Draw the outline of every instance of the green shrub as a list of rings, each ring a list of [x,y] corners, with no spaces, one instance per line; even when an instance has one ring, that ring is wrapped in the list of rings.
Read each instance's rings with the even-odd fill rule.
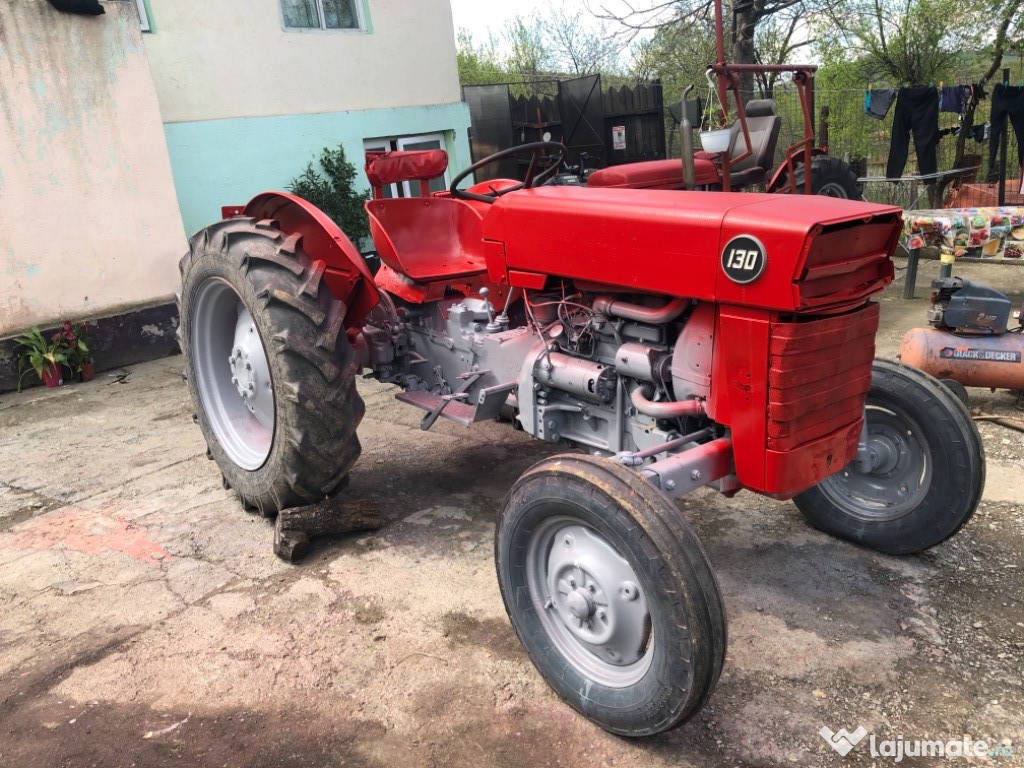
[[[340,144],[336,149],[324,148],[319,159],[320,170],[310,162],[301,175],[291,180],[287,188],[290,192],[311,202],[328,215],[357,246],[361,240],[369,236],[369,222],[363,206],[369,196],[369,192],[358,192],[352,187],[357,173],[354,166],[346,160],[343,148]]]

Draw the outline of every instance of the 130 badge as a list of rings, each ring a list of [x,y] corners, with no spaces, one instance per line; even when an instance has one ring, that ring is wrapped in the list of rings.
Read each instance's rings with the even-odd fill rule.
[[[748,284],[759,278],[765,270],[766,264],[766,254],[763,244],[753,236],[747,235],[740,235],[730,240],[723,250],[721,261],[723,270],[729,279],[739,284]]]

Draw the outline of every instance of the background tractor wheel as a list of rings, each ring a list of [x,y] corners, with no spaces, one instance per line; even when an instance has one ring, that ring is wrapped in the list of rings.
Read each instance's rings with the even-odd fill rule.
[[[333,298],[323,281],[324,264],[305,255],[297,237],[287,237],[271,223],[238,218],[217,223],[192,237],[189,253],[181,260],[180,332],[186,377],[197,412],[197,420],[227,485],[236,490],[245,506],[267,513],[324,499],[341,488],[361,449],[355,431],[365,409],[353,383],[358,365],[343,328],[345,305]]]
[[[726,645],[725,612],[712,568],[694,532],[673,503],[639,475],[608,460],[572,454],[552,457],[535,465],[516,482],[506,499],[496,530],[496,564],[502,596],[513,627],[536,668],[562,699],[603,728],[624,736],[646,736],[676,727],[699,710],[712,691],[723,667]]]
[[[871,388],[867,396],[866,414],[869,442],[875,466],[867,471],[858,470],[857,461],[793,499],[808,521],[820,530],[889,554],[907,554],[922,551],[950,537],[966,523],[978,505],[984,485],[984,454],[981,438],[965,406],[937,380],[922,371],[885,360],[874,361]]]
[[[811,181],[813,194],[847,199],[858,200],[862,199],[862,192],[857,182],[857,178],[848,164],[838,158],[826,155],[819,155],[811,158]],[[805,180],[805,166],[801,163],[794,171],[796,188],[798,193],[803,193]]]

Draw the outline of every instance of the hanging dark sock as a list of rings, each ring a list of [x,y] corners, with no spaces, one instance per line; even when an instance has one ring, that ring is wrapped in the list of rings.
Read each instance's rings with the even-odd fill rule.
[[[896,92],[890,89],[871,89],[869,92],[869,98],[866,107],[866,113],[871,117],[880,120],[885,118],[894,100]]]
[[[964,86],[944,86],[940,92],[940,111],[959,114],[963,111],[964,101]]]

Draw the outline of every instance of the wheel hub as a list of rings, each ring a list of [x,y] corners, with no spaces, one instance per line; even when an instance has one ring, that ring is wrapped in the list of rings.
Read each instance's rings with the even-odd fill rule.
[[[603,663],[618,667],[633,664],[643,658],[649,637],[649,619],[647,602],[636,583],[637,579],[629,565],[610,543],[590,528],[580,525],[564,525],[551,538],[551,547],[547,560],[547,581],[550,597],[546,604],[550,616],[584,652]]]
[[[581,589],[574,589],[566,596],[565,603],[571,615],[582,622],[589,621],[596,609],[596,605],[594,601],[588,593]]]
[[[270,453],[275,427],[274,395],[268,360],[252,316],[233,287],[221,278],[210,278],[198,287],[193,303],[190,338],[192,348],[193,374],[208,422],[229,459],[243,469],[254,470],[263,465]]]
[[[889,434],[875,434],[870,436],[868,446],[871,458],[872,472],[886,474],[895,469],[905,448],[901,448],[897,443],[901,441]]]
[[[867,410],[868,435],[866,442],[866,466],[855,460],[840,472],[822,482],[822,491],[853,516],[867,521],[878,522],[897,519],[913,510],[927,494],[931,481],[930,449],[919,426],[903,413],[875,406]]]
[[[269,364],[253,320],[249,312],[243,309],[237,318],[234,336],[234,345],[228,360],[231,376],[231,382],[247,408],[264,427],[271,428],[273,424],[273,410]]]

